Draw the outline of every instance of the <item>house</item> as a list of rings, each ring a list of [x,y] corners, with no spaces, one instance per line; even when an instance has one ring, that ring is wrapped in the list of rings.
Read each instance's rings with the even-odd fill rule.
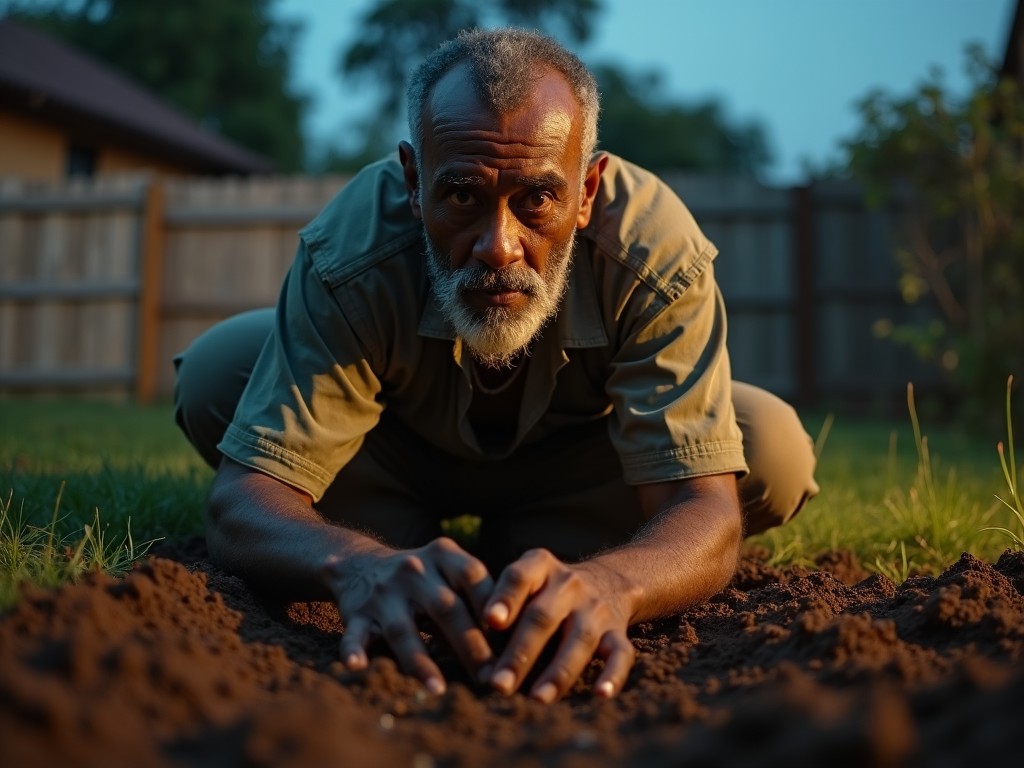
[[[0,177],[10,176],[38,180],[56,180],[70,176],[102,175],[144,170],[167,175],[208,175],[265,173],[273,170],[271,162],[205,129],[139,85],[91,57],[27,25],[8,19],[0,19]]]
[[[1015,78],[1019,84],[1024,85],[1024,0],[1017,0],[1007,36],[1007,40],[1000,72],[1001,76]]]

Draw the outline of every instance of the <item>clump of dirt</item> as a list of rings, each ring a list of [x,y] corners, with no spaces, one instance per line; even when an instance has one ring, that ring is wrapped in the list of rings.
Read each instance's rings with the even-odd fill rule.
[[[518,694],[508,698],[474,688],[441,645],[434,648],[452,682],[446,695],[434,698],[381,654],[364,673],[348,673],[336,659],[341,626],[335,607],[322,603],[275,604],[262,599],[192,548],[177,552],[179,561],[152,557],[122,581],[98,575],[54,593],[30,591],[18,607],[0,620],[0,738],[6,765],[222,765],[291,766],[352,765],[477,766],[482,764],[592,766],[744,765],[943,766],[1018,758],[1017,731],[1024,709],[1024,554],[1007,552],[993,565],[965,555],[937,578],[915,577],[899,587],[880,575],[868,576],[847,551],[819,558],[818,569],[769,567],[755,554],[745,557],[731,585],[710,601],[665,620],[638,625],[631,633],[639,655],[625,691],[611,702],[589,696],[596,668],[562,701],[547,707]]]

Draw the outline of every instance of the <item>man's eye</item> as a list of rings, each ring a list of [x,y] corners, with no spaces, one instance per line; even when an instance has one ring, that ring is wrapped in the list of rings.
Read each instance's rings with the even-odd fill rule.
[[[466,206],[474,204],[475,199],[473,195],[470,191],[463,189],[456,189],[449,194],[448,199],[451,203],[457,206]]]
[[[551,198],[549,194],[545,192],[533,192],[526,196],[524,203],[529,210],[541,210],[550,204]]]

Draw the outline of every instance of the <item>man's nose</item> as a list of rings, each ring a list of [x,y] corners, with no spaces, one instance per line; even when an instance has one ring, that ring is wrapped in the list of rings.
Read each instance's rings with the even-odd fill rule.
[[[519,222],[511,211],[506,207],[502,207],[489,216],[482,231],[475,242],[472,254],[473,258],[485,264],[494,270],[498,270],[524,258],[524,253],[519,233]]]

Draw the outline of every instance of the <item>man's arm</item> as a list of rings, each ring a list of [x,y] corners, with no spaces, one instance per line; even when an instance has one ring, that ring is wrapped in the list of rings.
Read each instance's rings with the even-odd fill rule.
[[[292,599],[334,599],[345,626],[340,658],[351,668],[362,668],[367,664],[366,647],[374,637],[383,636],[406,671],[418,677],[434,694],[444,691],[444,679],[422,642],[416,625],[417,613],[428,615],[439,626],[467,669],[476,674],[492,660],[492,654],[477,620],[494,584],[484,565],[449,539],[439,539],[415,550],[395,550],[359,532],[326,522],[312,506],[312,499],[306,494],[261,473],[224,458],[210,494],[207,536],[211,557],[247,580],[287,593]]]
[[[545,550],[533,550],[505,569],[484,609],[485,620],[495,629],[513,628],[511,640],[495,665],[490,684],[506,694],[517,689],[549,640],[561,629],[561,640],[556,655],[534,684],[529,694],[548,703],[565,694],[596,654],[606,664],[593,689],[598,695],[610,697],[621,691],[634,659],[634,649],[626,634],[628,625],[676,612],[717,593],[728,581],[736,568],[742,524],[734,474],[723,474],[637,487],[649,523],[629,543],[572,566],[561,562]]]

